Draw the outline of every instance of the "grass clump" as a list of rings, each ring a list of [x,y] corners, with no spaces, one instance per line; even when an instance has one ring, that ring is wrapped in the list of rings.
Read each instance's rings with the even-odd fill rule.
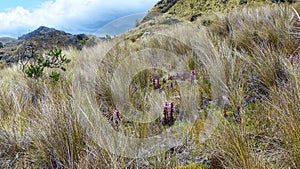
[[[246,8],[239,11],[232,11],[227,14],[217,15],[215,20],[207,26],[193,25],[180,22],[175,25],[164,25],[161,30],[158,25],[149,35],[141,34],[133,40],[124,36],[116,37],[88,49],[64,51],[66,58],[59,49],[51,55],[59,61],[57,68],[64,68],[69,71],[59,75],[59,80],[55,83],[48,80],[31,80],[39,74],[24,77],[23,72],[31,67],[25,66],[22,72],[17,65],[0,69],[0,168],[250,168],[300,168],[299,92],[299,28],[300,24],[299,5],[295,4],[293,6],[279,5],[254,8]],[[146,139],[160,134],[165,137],[164,131],[171,131],[170,137],[183,138],[183,145],[170,147],[167,151],[151,148],[145,152],[138,146],[132,146],[113,133],[121,133],[129,137]],[[211,130],[206,121],[212,114],[216,114],[220,119],[213,132],[205,138],[203,133]],[[158,152],[153,156],[126,157],[131,150],[139,150],[143,153]],[[35,65],[51,69],[52,61],[44,58]],[[194,110],[196,115],[195,121],[186,120]],[[127,116],[130,111],[136,111],[136,116]],[[159,115],[152,112],[152,107],[157,108]],[[146,70],[139,70],[139,66],[146,66]],[[55,81],[56,73],[50,74]],[[123,93],[128,94],[128,98],[124,97]],[[150,65],[142,65],[146,62]]]

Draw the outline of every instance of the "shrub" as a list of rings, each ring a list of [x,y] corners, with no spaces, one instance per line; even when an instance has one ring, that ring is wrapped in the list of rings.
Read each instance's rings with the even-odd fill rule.
[[[46,67],[47,68],[53,70],[51,74],[47,77],[55,81],[58,81],[60,77],[60,73],[56,71],[58,70],[56,69],[61,69],[62,71],[66,71],[65,65],[71,62],[71,60],[67,58],[66,57],[62,52],[62,50],[57,48],[52,49],[49,53],[41,55],[30,57],[32,58],[22,58],[24,59],[28,59],[27,63],[23,61],[23,63],[25,63],[23,71],[26,76],[32,78],[36,79],[40,79],[45,75],[44,71]]]

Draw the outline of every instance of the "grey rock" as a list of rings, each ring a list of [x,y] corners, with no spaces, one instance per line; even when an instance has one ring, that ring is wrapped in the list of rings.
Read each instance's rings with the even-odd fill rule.
[[[42,48],[46,48],[47,44],[47,43],[43,41],[41,45]]]
[[[9,63],[17,63],[19,61],[19,57],[16,55],[12,57],[9,61]]]
[[[75,35],[78,40],[82,40],[89,39],[87,35],[83,34],[77,34],[79,35]]]
[[[9,55],[5,54],[6,55],[3,55],[1,59],[7,61],[5,62],[9,62]]]
[[[100,110],[103,112],[108,112],[109,110],[109,109],[106,105],[102,104],[101,103]]]
[[[38,35],[44,34],[48,34],[52,33],[56,31],[54,28],[50,28],[43,26],[40,27],[36,30],[27,34],[24,35],[19,38],[19,40],[27,40]]]

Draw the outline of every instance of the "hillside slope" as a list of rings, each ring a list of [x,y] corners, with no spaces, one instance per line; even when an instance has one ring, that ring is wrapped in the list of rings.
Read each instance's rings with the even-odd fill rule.
[[[289,2],[287,3],[297,2],[294,0],[161,0],[153,7],[148,15],[149,16],[153,15],[155,13],[162,13],[171,14],[176,16],[180,18],[183,18],[187,20],[192,21],[196,20],[197,17],[206,15],[219,12],[227,12],[235,8],[237,8],[247,6],[258,6],[263,4],[267,4],[283,2]]]
[[[162,15],[148,20],[129,31],[90,48],[85,48],[81,51],[72,49],[63,52],[70,61],[60,73],[59,80],[48,79],[48,75],[52,75],[53,69],[48,67],[36,78],[28,76],[15,65],[0,70],[0,168],[62,168],[145,169],[168,168],[177,169],[225,169],[300,168],[300,15],[300,2],[292,5],[281,4],[253,6],[214,15],[211,24],[201,24],[201,20],[192,22],[185,15],[157,14]],[[167,13],[174,9],[185,8],[185,4],[180,5],[179,1],[161,1],[162,8]],[[40,33],[46,32],[51,33],[52,29],[41,29]],[[163,2],[173,2],[166,9]]]

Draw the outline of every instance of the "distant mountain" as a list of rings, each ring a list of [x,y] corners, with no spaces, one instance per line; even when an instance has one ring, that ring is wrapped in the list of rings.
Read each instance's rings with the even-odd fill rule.
[[[75,47],[79,49],[83,48],[83,41],[89,40],[89,36],[85,35],[86,34],[73,35],[69,33],[67,33],[63,31],[57,30],[53,28],[49,28],[44,26],[42,26],[38,28],[39,29],[33,31],[18,38],[18,40],[25,42],[27,41],[31,41],[36,44],[38,48],[46,49],[53,48],[54,46],[62,48]]]
[[[80,50],[85,46],[92,46],[96,44],[97,39],[95,36],[83,34],[73,35],[69,33],[51,28],[46,27],[42,26],[37,29],[29,33],[22,36],[17,39],[4,37],[0,38],[0,60],[5,60],[9,64],[19,61],[18,60],[19,55],[23,52],[22,50],[26,49],[28,46],[38,53],[41,52],[50,50],[56,47],[64,49],[70,48],[70,47],[79,49]]]
[[[5,44],[7,46],[8,45],[9,47],[10,44],[14,44],[18,42],[18,40],[14,38],[6,37],[0,37],[0,42],[2,42],[4,46]]]
[[[42,35],[46,35],[46,36],[54,33],[57,32],[61,34],[68,34],[62,31],[59,31],[53,28],[49,28],[44,26],[42,26],[40,27],[36,30],[34,30],[34,31],[24,35],[17,39],[23,40],[27,40],[34,37]],[[70,33],[69,35],[71,35]]]

